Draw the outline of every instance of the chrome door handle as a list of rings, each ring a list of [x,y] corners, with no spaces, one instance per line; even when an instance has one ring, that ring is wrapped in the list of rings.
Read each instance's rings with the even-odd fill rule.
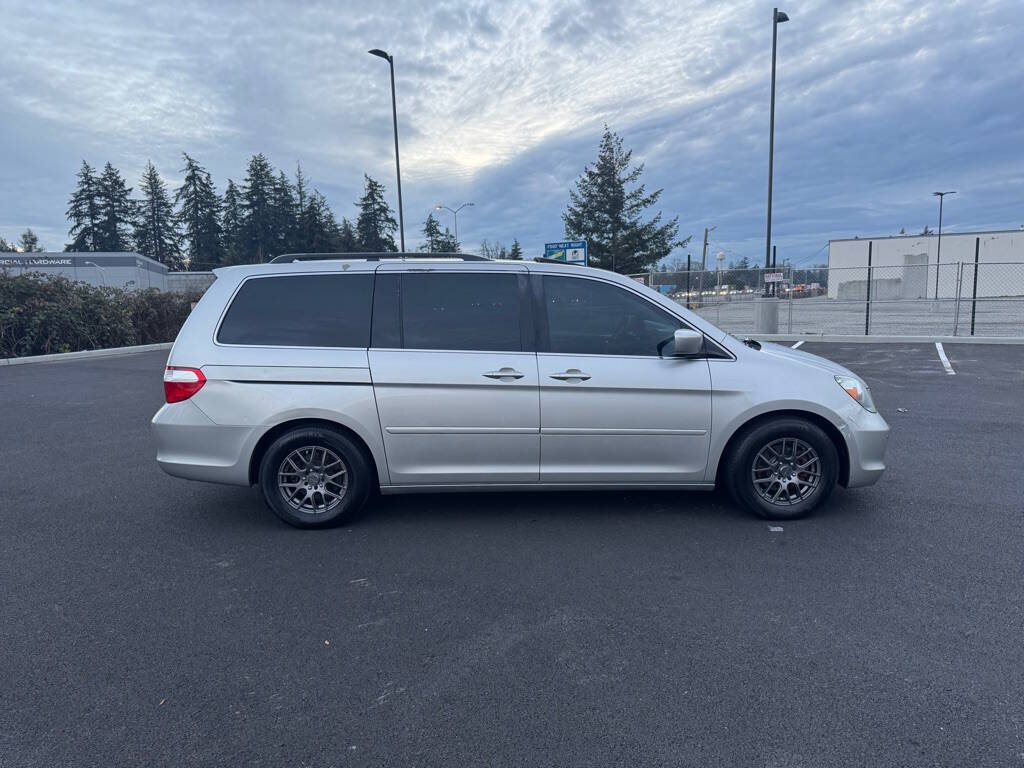
[[[550,378],[563,381],[585,381],[591,378],[590,374],[585,373],[578,369],[573,368],[561,373],[550,374]]]
[[[502,381],[519,379],[524,377],[525,374],[521,373],[510,367],[504,367],[498,370],[484,373],[483,376],[488,378],[502,380]]]

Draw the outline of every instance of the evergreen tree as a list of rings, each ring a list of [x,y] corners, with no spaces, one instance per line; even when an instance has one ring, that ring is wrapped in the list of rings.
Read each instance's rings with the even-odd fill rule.
[[[5,252],[17,252],[17,247],[13,243],[9,243],[4,237],[0,237],[0,253]]]
[[[295,195],[292,185],[282,170],[275,181],[272,190],[271,205],[272,230],[273,234],[272,253],[277,254],[292,251],[297,242],[298,216],[298,209]]]
[[[339,234],[337,246],[337,251],[341,253],[347,253],[358,252],[359,249],[357,236],[352,224],[347,218],[343,218],[343,220],[339,230]]]
[[[638,183],[644,169],[643,163],[630,169],[632,150],[624,150],[621,137],[609,130],[606,125],[595,164],[587,167],[570,192],[570,203],[563,217],[566,238],[587,240],[589,264],[623,273],[647,271],[676,247],[685,245],[688,240],[678,242],[678,216],[663,224],[660,211],[647,222],[641,221],[646,209],[656,204],[663,190],[647,193],[643,184]]]
[[[168,266],[170,270],[179,271],[185,267],[180,247],[181,239],[173,203],[168,193],[165,182],[161,179],[152,162],[148,162],[140,182],[140,186],[143,198],[139,205],[134,234],[135,245],[138,252]]]
[[[190,270],[210,270],[223,262],[223,247],[220,217],[220,201],[208,171],[187,154],[183,153],[185,164],[181,171],[184,175],[182,186],[175,193],[175,205],[180,206],[178,217],[184,232],[184,242]]]
[[[523,260],[523,254],[522,249],[518,240],[514,238],[513,243],[509,252],[508,257],[509,259],[518,260]]]
[[[304,244],[303,251],[311,253],[328,253],[337,251],[340,238],[339,228],[324,196],[315,189],[309,198],[300,220],[301,236]]]
[[[292,241],[289,245],[289,250],[293,252],[302,252],[307,251],[302,228],[302,217],[308,203],[309,195],[308,183],[300,165],[297,162],[294,187],[293,185],[295,204],[295,222]]]
[[[232,180],[228,179],[222,206],[222,221],[224,261],[227,264],[237,264],[244,263],[244,215],[242,207],[241,193],[238,187]]]
[[[107,162],[98,180],[98,195],[100,215],[97,230],[96,250],[116,252],[130,250],[131,246],[130,230],[135,221],[136,207],[130,196],[131,188],[127,187],[121,173],[111,163]]]
[[[365,185],[364,194],[356,205],[361,209],[356,223],[356,228],[359,250],[363,252],[397,252],[394,235],[398,227],[392,211],[384,199],[384,186],[364,173]]]
[[[273,201],[275,182],[272,166],[263,154],[259,153],[251,158],[247,168],[247,173],[242,190],[242,208],[244,215],[244,246],[247,257],[255,263],[262,263],[272,257],[277,246],[273,210]]]
[[[440,243],[442,236],[438,222],[431,212],[425,222],[423,230],[424,242],[419,248],[420,252],[433,253],[438,253],[443,252]]]
[[[20,238],[20,250],[25,253],[43,252],[44,248],[40,246],[38,238],[31,228],[27,228],[22,234]]]
[[[99,182],[92,167],[84,159],[77,175],[78,184],[69,201],[66,217],[71,223],[69,234],[73,241],[65,246],[65,251],[78,252],[98,250],[97,243],[99,239],[98,228],[100,219]]]

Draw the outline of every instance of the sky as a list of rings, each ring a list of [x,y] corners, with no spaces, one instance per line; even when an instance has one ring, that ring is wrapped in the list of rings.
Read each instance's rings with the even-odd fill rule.
[[[180,182],[183,150],[208,167],[221,193],[228,178],[241,181],[249,156],[262,151],[276,167],[293,172],[297,162],[340,217],[354,218],[365,172],[385,183],[392,206],[397,208],[388,67],[366,50],[380,47],[394,54],[407,250],[419,245],[423,223],[436,204],[475,203],[459,215],[459,239],[470,252],[484,239],[510,244],[517,237],[528,256],[541,255],[544,243],[564,238],[562,217],[573,182],[594,159],[604,125],[619,133],[644,168],[648,189],[664,189],[657,207],[694,241],[670,258],[699,257],[704,227],[713,227],[709,253],[763,260],[765,245],[772,6],[761,2],[567,0],[324,2],[261,0],[212,2],[0,0],[0,235],[11,241],[30,226],[48,250],[61,250],[68,240],[65,210],[82,159],[97,167],[110,160],[134,186],[149,159],[173,189]],[[1020,1],[806,0],[781,7],[791,20],[779,26],[773,233],[781,262],[824,263],[829,238],[885,235],[937,226],[936,190],[957,190],[945,203],[943,231],[1018,229],[1024,223],[1024,9]]]

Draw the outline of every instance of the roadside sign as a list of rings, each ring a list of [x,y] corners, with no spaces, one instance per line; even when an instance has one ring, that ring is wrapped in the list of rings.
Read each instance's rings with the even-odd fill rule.
[[[551,259],[586,266],[587,262],[587,243],[583,240],[578,241],[566,241],[550,243],[545,243],[545,257]]]
[[[782,272],[766,272],[764,276],[764,283],[776,283],[783,282],[784,276]]]

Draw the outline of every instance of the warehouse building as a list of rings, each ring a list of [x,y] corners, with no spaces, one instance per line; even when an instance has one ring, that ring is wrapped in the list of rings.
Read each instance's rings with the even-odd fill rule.
[[[1024,297],[1024,229],[1018,230],[942,233],[940,250],[938,235],[906,235],[829,240],[828,297],[834,299],[861,299],[867,296],[868,267],[870,254],[872,300],[970,297],[974,292],[977,273],[977,297]]]
[[[34,272],[52,275],[60,275],[72,280],[85,282],[97,286],[107,286],[135,290],[153,288],[167,290],[167,266],[135,252],[74,252],[8,253],[0,253],[0,268],[16,274]]]

